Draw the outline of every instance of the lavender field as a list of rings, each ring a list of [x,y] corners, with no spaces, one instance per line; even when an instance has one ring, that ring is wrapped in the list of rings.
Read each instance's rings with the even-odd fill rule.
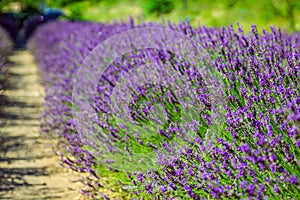
[[[81,192],[93,199],[262,199],[300,199],[300,90],[298,85],[300,80],[300,36],[297,32],[289,34],[275,27],[271,27],[270,31],[259,32],[254,24],[250,33],[245,33],[240,25],[232,25],[220,28],[200,27],[193,27],[187,22],[163,25],[148,23],[136,25],[132,19],[127,22],[103,23],[58,21],[46,24],[39,28],[31,38],[27,46],[33,54],[40,68],[46,93],[44,108],[42,116],[42,130],[45,136],[58,141],[55,145],[56,150],[65,166],[75,171],[90,174],[81,181],[87,186]],[[120,41],[108,40],[127,31],[154,27],[179,32],[193,46],[201,51],[186,57],[176,54],[193,51],[181,45],[175,53],[165,49],[167,42],[162,44],[160,49],[147,48],[134,50],[121,55],[107,66],[96,82],[91,78],[95,72],[91,71],[82,76],[87,58],[94,52],[95,60],[91,61],[95,70],[103,64],[101,56],[113,49],[133,46],[135,40],[147,43],[147,33]],[[82,84],[95,84],[95,93],[85,93],[85,101],[77,101],[75,84],[84,88]],[[89,105],[96,117],[88,118],[84,105]],[[111,42],[107,49],[99,52],[96,47],[106,42]],[[220,104],[221,108],[216,118],[214,111]],[[179,40],[170,34],[165,40]],[[220,87],[213,94],[210,86]],[[79,120],[74,113],[85,113]],[[152,75],[153,70],[159,75],[152,79]],[[206,67],[213,76],[207,76]],[[156,35],[158,39],[163,35]]]

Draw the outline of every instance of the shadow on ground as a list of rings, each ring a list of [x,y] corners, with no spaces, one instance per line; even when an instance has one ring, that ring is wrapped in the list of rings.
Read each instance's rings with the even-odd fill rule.
[[[10,57],[9,80],[4,93],[0,93],[0,199],[23,200],[64,199],[68,199],[77,200],[82,198],[78,192],[82,187],[81,183],[70,182],[70,178],[75,181],[78,177],[71,174],[65,169],[60,168],[58,164],[59,160],[54,154],[48,140],[41,136],[40,128],[39,113],[41,110],[43,102],[43,88],[39,81],[39,72],[31,54],[27,51],[23,50],[16,50]]]
[[[30,156],[26,155],[22,156],[7,156],[7,152],[28,151],[32,143],[26,141],[34,141],[34,143],[38,142],[37,137],[25,136],[14,136],[9,134],[4,130],[9,126],[18,125],[14,122],[20,121],[22,125],[33,126],[37,126],[34,123],[30,124],[29,122],[38,118],[31,116],[33,115],[27,115],[17,111],[26,108],[38,108],[38,105],[31,104],[21,101],[14,99],[10,99],[6,96],[5,92],[0,94],[0,160],[0,164],[8,165],[13,162],[20,161],[28,161],[45,158],[49,157],[49,155],[42,156],[36,155]],[[0,167],[0,199],[11,199],[12,197],[6,194],[13,191],[27,188],[29,193],[31,188],[38,188],[42,190],[50,190],[46,187],[46,183],[28,183],[24,178],[30,176],[34,177],[45,176],[49,175],[45,167],[27,167]],[[22,75],[10,72],[9,73],[9,81],[3,86],[5,86],[4,90],[14,90],[18,89],[19,85],[10,82],[11,79],[19,79]],[[12,108],[17,112],[8,113],[3,110]],[[10,65],[14,65],[16,67],[20,67],[21,63],[10,62]],[[46,199],[54,199],[58,198],[52,194]],[[53,191],[53,193],[59,192],[59,188],[58,191]],[[13,197],[13,199],[18,199],[17,197]],[[23,197],[18,197],[21,199]]]
[[[20,187],[28,186],[32,186],[32,184],[27,183],[25,179],[22,177],[27,176],[43,176],[48,174],[45,172],[45,168],[0,168],[0,193],[3,192],[7,192],[9,191],[18,189]],[[47,185],[45,184],[38,184],[41,185]]]
[[[23,177],[30,176],[34,177],[43,176],[47,176],[49,172],[46,172],[45,167],[38,168],[32,167],[2,167],[0,170],[0,194],[7,193],[7,192],[20,189],[22,187],[34,187],[38,186],[42,187],[46,187],[46,184],[37,183],[37,184],[28,183]],[[9,164],[16,161],[28,161],[38,159],[47,158],[47,156],[29,156],[19,157],[21,156],[16,157],[12,157],[6,156],[7,152],[28,150],[30,147],[27,142],[23,142],[26,140],[36,140],[36,138],[34,137],[13,136],[9,136],[4,132],[2,132],[0,138],[0,163],[5,163]]]

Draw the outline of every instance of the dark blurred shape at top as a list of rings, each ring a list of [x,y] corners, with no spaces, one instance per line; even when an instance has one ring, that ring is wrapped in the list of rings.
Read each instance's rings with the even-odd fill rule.
[[[11,37],[15,44],[16,48],[23,48],[27,39],[32,35],[38,26],[47,22],[58,19],[59,17],[64,15],[63,11],[56,9],[52,8],[48,8],[44,5],[39,8],[29,5],[25,5],[19,13],[10,12],[2,13],[0,11],[0,26],[4,27]]]
[[[18,30],[22,27],[22,23],[20,19],[23,17],[19,14],[15,13],[0,13],[0,25],[5,28],[5,29],[9,34],[14,42],[15,41],[16,41],[17,36],[18,32]]]
[[[57,9],[50,8],[46,8],[42,13],[37,13],[32,15],[24,22],[25,40],[27,40],[34,32],[38,26],[47,22],[55,20],[64,15],[64,14],[61,10]]]
[[[59,17],[63,15],[64,15],[63,11],[59,9],[50,8],[46,8],[44,11],[44,15],[46,19],[51,20],[55,20]]]

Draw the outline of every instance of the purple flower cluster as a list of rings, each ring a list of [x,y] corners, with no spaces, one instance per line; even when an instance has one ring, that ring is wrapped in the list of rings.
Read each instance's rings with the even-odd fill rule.
[[[91,166],[93,163],[93,156],[87,151],[81,148],[82,144],[76,133],[71,111],[72,107],[72,91],[74,75],[78,69],[78,65],[87,54],[91,50],[101,41],[107,36],[101,34],[101,30],[105,27],[110,28],[105,25],[93,23],[84,23],[56,22],[47,24],[40,28],[29,43],[28,47],[32,50],[43,74],[43,81],[47,95],[42,119],[43,123],[42,129],[46,136],[59,139],[59,144],[58,148],[62,153],[62,158],[65,164],[77,171],[92,171]],[[66,156],[72,154],[72,159]]]
[[[144,153],[155,152],[159,164],[142,172],[128,173],[128,178],[132,180],[133,193],[138,196],[161,198],[224,199],[263,199],[267,198],[278,199],[287,198],[296,199],[300,197],[300,126],[299,122],[300,116],[299,80],[300,74],[300,36],[296,33],[288,34],[272,27],[270,33],[264,30],[260,35],[254,25],[250,34],[245,34],[240,26],[235,31],[232,25],[222,28],[192,27],[187,22],[176,25],[169,23],[166,27],[180,32],[191,38],[194,43],[202,46],[209,54],[208,64],[218,71],[224,86],[224,115],[227,119],[219,125],[218,129],[214,129],[215,140],[207,143],[205,137],[213,120],[211,110],[215,103],[208,92],[208,85],[203,80],[204,76],[195,63],[175,58],[173,54],[165,50],[146,49],[128,53],[111,63],[99,81],[97,88],[97,94],[92,100],[92,105],[99,118],[96,122],[106,135],[110,135],[109,139],[132,154],[143,151]],[[29,45],[42,71],[47,94],[43,118],[43,130],[47,135],[58,139],[63,162],[73,169],[82,172],[88,172],[95,178],[87,184],[93,189],[84,192],[94,196],[100,186],[101,174],[97,170],[102,163],[102,155],[98,152],[103,140],[99,134],[91,145],[81,139],[78,128],[72,116],[72,91],[75,79],[75,75],[83,60],[93,48],[110,36],[134,28],[156,26],[152,24],[134,25],[132,20],[128,23],[103,24],[76,22],[54,22],[41,27],[32,38]],[[124,89],[117,93],[116,106],[121,104],[117,102],[128,95],[121,92],[130,90],[132,97],[125,111],[132,119],[131,123],[115,124],[119,117],[109,97],[123,75],[128,81],[123,83]],[[140,79],[135,80],[129,73],[150,63],[156,67],[167,84],[159,86],[147,85],[139,86]],[[184,108],[181,99],[191,97],[189,103],[198,110],[189,113],[195,120],[185,124],[180,122]],[[183,145],[180,149],[172,148],[170,141],[175,138],[187,133],[196,135],[188,145]],[[174,70],[178,72],[178,79],[184,82],[185,88],[168,87],[177,80],[166,75]],[[142,138],[139,134],[129,135],[128,131],[142,127],[153,137]],[[152,105],[156,103],[162,105],[166,119],[152,118],[159,108]],[[163,154],[163,149],[168,150],[170,157]],[[130,45],[130,41],[124,41],[124,45]],[[112,169],[111,173],[116,173],[117,169]],[[161,129],[155,129],[159,124]],[[172,89],[177,91],[175,96]]]
[[[138,186],[144,188],[140,191],[153,195],[178,197],[178,193],[194,199],[200,199],[204,197],[221,198],[253,198],[260,199],[273,197],[281,199],[286,197],[295,198],[299,197],[300,184],[299,179],[299,143],[300,139],[299,114],[299,75],[299,53],[300,37],[296,34],[289,35],[273,28],[270,33],[263,31],[263,35],[259,35],[254,25],[251,34],[246,36],[240,28],[235,32],[231,26],[226,28],[210,30],[205,28],[194,29],[191,33],[206,37],[203,41],[205,47],[214,54],[218,53],[222,56],[216,57],[214,65],[223,75],[227,87],[226,124],[223,131],[218,136],[218,141],[214,146],[209,154],[202,151],[206,147],[200,139],[195,142],[195,146],[184,149],[175,159],[162,166],[160,170],[148,171]],[[165,157],[161,158],[165,163]]]

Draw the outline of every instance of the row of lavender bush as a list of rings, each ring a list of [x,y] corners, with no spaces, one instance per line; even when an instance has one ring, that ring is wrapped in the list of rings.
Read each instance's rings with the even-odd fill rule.
[[[1,94],[5,88],[6,84],[7,86],[8,70],[7,59],[9,54],[12,50],[13,48],[13,44],[8,34],[4,29],[0,27],[0,95],[3,95]],[[1,96],[0,98],[2,98]],[[1,104],[0,106],[2,106]]]
[[[212,119],[208,111],[212,107],[207,89],[195,67],[174,60],[169,51],[148,49],[132,52],[125,56],[114,61],[98,84],[98,95],[94,99],[94,108],[98,115],[113,115],[107,95],[114,87],[119,78],[116,74],[143,65],[150,59],[159,67],[166,67],[165,60],[171,60],[172,67],[196,87],[191,91],[196,92],[196,100],[193,106],[203,105],[201,111],[192,116],[201,124],[188,130],[198,135],[190,145],[183,146],[177,154],[168,158],[157,155],[159,165],[143,172],[127,173],[112,168],[108,169],[111,180],[120,179],[108,194],[115,192],[117,196],[127,193],[126,197],[166,199],[266,199],[300,199],[300,123],[299,73],[300,61],[300,37],[298,33],[288,34],[274,27],[259,34],[253,25],[251,33],[245,34],[239,25],[236,31],[232,25],[222,28],[192,27],[186,22],[177,25],[169,23],[166,27],[181,32],[203,47],[212,57],[211,64],[222,76],[222,80],[225,85],[225,111],[226,121],[220,125],[215,143],[207,144],[202,141]],[[110,36],[132,28],[158,26],[153,24],[134,25],[133,20],[128,23],[103,24],[80,22],[54,22],[41,27],[30,41],[29,47],[34,54],[42,72],[47,94],[43,119],[43,130],[47,135],[59,139],[58,149],[61,153],[63,162],[71,168],[77,171],[90,173],[90,179],[85,180],[89,189],[82,191],[94,198],[100,197],[103,186],[103,176],[107,175],[101,161],[101,155],[95,154],[93,149],[86,148],[87,144],[81,138],[72,115],[72,91],[76,73],[85,57],[96,46]],[[147,96],[143,95],[143,99],[136,98],[128,112],[135,114],[134,121],[136,126],[149,125],[147,115],[150,111],[149,107],[136,106],[136,104],[153,105],[159,99],[167,108],[169,124],[157,133],[162,139],[158,145],[164,146],[169,143],[170,135],[177,137],[182,128],[178,120],[180,116],[175,110],[181,108],[176,98],[160,87]],[[98,123],[99,127],[116,141],[126,147],[125,132],[111,120],[103,120]],[[130,140],[135,149],[130,151],[157,151],[157,146],[153,145],[153,138],[143,142],[136,136]],[[149,91],[134,85],[136,97]],[[209,152],[205,151],[206,145],[211,145]]]

